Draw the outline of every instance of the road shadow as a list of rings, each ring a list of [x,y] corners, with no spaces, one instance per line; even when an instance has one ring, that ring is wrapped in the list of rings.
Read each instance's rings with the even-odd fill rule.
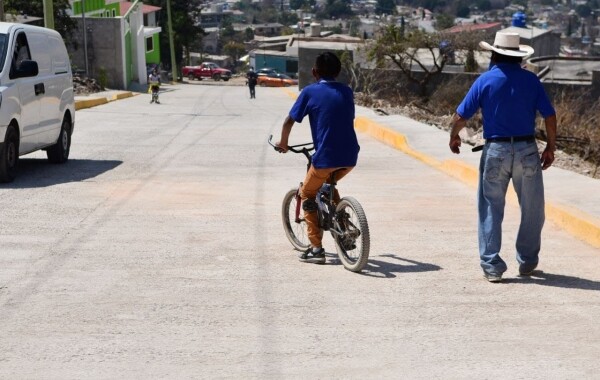
[[[399,257],[393,254],[383,254],[376,257],[378,258],[382,257],[392,259],[392,261],[384,261],[373,258],[369,258],[367,265],[360,274],[371,277],[380,278],[395,278],[397,274],[406,273],[415,273],[435,271],[441,270],[442,268],[436,265]],[[328,264],[333,265],[343,265],[336,254],[327,254],[328,258]]]
[[[564,288],[600,291],[600,282],[581,278],[579,277],[569,276],[557,274],[546,273],[540,270],[535,270],[531,276],[520,276],[516,278],[509,278],[503,279],[503,282],[508,283],[531,284]]]
[[[18,164],[17,178],[11,183],[0,184],[0,188],[12,188],[17,189],[46,187],[64,183],[85,181],[95,177],[118,167],[123,161],[106,160],[69,159],[65,164],[53,164],[45,159],[24,159],[20,158]]]

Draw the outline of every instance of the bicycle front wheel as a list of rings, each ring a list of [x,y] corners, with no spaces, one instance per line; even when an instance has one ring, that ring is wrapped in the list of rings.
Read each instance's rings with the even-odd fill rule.
[[[288,239],[296,250],[305,251],[310,247],[310,242],[308,238],[307,225],[305,221],[300,199],[297,195],[299,189],[291,189],[285,196],[282,205],[282,219],[285,232]]]
[[[367,265],[370,248],[370,235],[366,215],[361,205],[355,198],[349,197],[345,197],[341,199],[336,208],[336,214],[334,223],[335,229],[338,233],[332,230],[332,234],[336,243],[336,249],[339,257],[346,269],[355,272],[359,272]]]

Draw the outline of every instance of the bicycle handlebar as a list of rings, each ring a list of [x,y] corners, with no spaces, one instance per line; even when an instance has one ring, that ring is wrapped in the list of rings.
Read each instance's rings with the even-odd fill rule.
[[[303,153],[305,154],[310,152],[314,150],[314,143],[310,142],[310,143],[299,144],[295,145],[288,145],[288,150],[294,153]],[[280,152],[280,148],[274,144],[272,142],[272,135],[270,135],[268,141],[269,145],[271,145],[276,151]],[[302,148],[303,149],[298,149],[298,148]]]

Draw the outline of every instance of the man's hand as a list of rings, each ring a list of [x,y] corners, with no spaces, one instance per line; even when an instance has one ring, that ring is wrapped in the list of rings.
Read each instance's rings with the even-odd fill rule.
[[[543,152],[541,156],[542,169],[544,170],[550,167],[554,161],[555,157],[554,156],[554,150],[552,149],[546,148]]]
[[[467,120],[463,118],[459,115],[455,113],[452,118],[450,125],[451,129],[450,134],[450,139],[449,146],[451,151],[456,154],[460,154],[461,139],[459,135],[460,130],[461,130],[466,126]]]
[[[275,150],[276,150],[281,153],[285,153],[287,152],[289,148],[287,144],[283,144],[283,143],[278,141],[278,142],[275,143]]]
[[[457,135],[453,137],[451,135],[449,145],[451,151],[456,154],[460,154],[461,139],[459,135]]]

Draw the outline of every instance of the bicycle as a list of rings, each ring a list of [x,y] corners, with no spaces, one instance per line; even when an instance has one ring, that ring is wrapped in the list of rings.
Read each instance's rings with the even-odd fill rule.
[[[150,89],[149,89],[151,93],[151,99],[150,103],[153,103],[160,104],[159,99],[159,90],[160,82],[150,82]]]
[[[367,265],[370,248],[370,237],[368,223],[364,210],[358,201],[352,197],[344,197],[335,205],[334,200],[335,188],[337,183],[335,179],[336,170],[330,176],[328,181],[319,189],[316,199],[319,227],[324,231],[330,231],[335,242],[337,254],[345,268],[353,272],[360,272]],[[310,248],[307,231],[307,226],[302,214],[300,191],[302,183],[297,187],[288,191],[284,197],[282,205],[282,219],[285,232],[288,239],[294,248],[299,251],[305,251]],[[288,146],[288,151],[302,154],[308,159],[307,171],[311,166],[314,147],[313,143]],[[278,152],[278,147],[272,143],[272,134],[267,141]]]

